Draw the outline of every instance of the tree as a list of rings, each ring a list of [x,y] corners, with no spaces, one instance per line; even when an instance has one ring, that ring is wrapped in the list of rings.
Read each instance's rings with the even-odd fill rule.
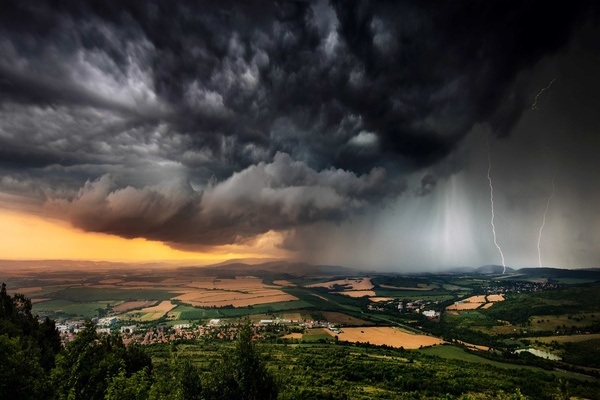
[[[106,391],[105,400],[119,400],[123,399],[134,400],[147,400],[148,398],[151,385],[151,378],[147,367],[127,377],[126,372],[122,369],[118,375],[111,379]]]
[[[57,358],[56,367],[52,372],[52,380],[55,386],[58,398],[73,400],[82,399],[89,400],[103,400],[110,382],[116,378],[115,387],[121,382],[117,377],[123,374],[126,379],[133,374],[145,368],[150,372],[152,368],[151,359],[136,347],[126,348],[123,343],[121,337],[117,335],[102,337],[97,334],[95,325],[91,321],[87,321],[84,327],[75,338]]]
[[[36,399],[51,398],[52,394],[47,383],[47,373],[54,365],[55,354],[60,350],[60,339],[53,321],[46,319],[41,325],[35,316],[31,313],[32,305],[30,300],[21,294],[8,295],[5,282],[1,284],[0,291],[0,358],[0,399]]]
[[[252,330],[249,323],[241,327],[233,353],[222,353],[222,360],[213,366],[213,371],[205,391],[207,399],[216,400],[234,399],[245,400],[259,400],[276,399],[278,390],[274,377],[267,369],[265,363],[258,353],[252,340]]]
[[[182,359],[172,356],[170,363],[162,370],[155,374],[155,381],[150,390],[148,400],[199,400],[203,399],[203,390],[198,369],[191,363],[189,359]]]
[[[34,344],[30,339],[28,344],[23,343],[28,338],[10,338],[6,335],[0,335],[0,353],[2,358],[0,364],[0,398],[17,400],[51,398],[46,388],[46,376],[39,362],[39,350],[32,344]]]
[[[0,334],[5,334],[12,338],[17,337],[22,338],[26,337],[31,339],[35,342],[35,346],[39,348],[39,362],[45,371],[49,371],[54,365],[55,356],[60,350],[61,346],[60,341],[60,337],[56,329],[54,321],[47,318],[40,324],[37,318],[31,313],[32,307],[31,301],[22,294],[14,294],[12,297],[8,295],[6,288],[6,284],[2,283],[0,287]]]

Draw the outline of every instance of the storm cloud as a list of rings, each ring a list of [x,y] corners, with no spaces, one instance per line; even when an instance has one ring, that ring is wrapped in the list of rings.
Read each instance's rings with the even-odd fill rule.
[[[204,249],[214,246],[240,243],[271,230],[287,230],[321,221],[340,222],[365,209],[372,201],[381,202],[387,198],[393,198],[404,190],[404,185],[400,183],[384,185],[387,176],[382,168],[375,168],[367,174],[358,176],[351,172],[333,168],[317,172],[308,167],[305,163],[293,160],[286,153],[277,153],[272,163],[260,163],[236,173],[222,182],[212,182],[201,192],[195,191],[186,180],[175,180],[141,188],[127,187],[118,187],[109,174],[94,181],[88,181],[72,199],[53,199],[46,204],[47,211],[55,215],[68,216],[75,226],[90,231],[114,234],[130,238],[141,237],[167,242],[174,247],[190,249]]]
[[[365,213],[386,208],[400,196],[428,197],[441,186],[437,183],[464,169],[466,164],[457,161],[469,134],[484,124],[495,138],[507,138],[532,102],[532,86],[525,83],[536,66],[568,48],[584,26],[598,26],[598,10],[592,1],[570,1],[568,7],[553,7],[542,1],[480,2],[335,1],[251,2],[212,1],[192,2],[125,1],[9,2],[0,16],[0,173],[0,191],[38,199],[46,211],[84,230],[163,241],[174,247],[199,249],[243,242],[270,231],[290,233],[299,226],[306,230],[321,223],[339,225]],[[409,190],[414,175],[422,180]]]

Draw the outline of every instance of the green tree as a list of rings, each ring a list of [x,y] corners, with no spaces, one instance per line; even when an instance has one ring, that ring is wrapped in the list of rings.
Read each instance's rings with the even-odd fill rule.
[[[222,353],[221,361],[213,365],[213,371],[208,380],[208,384],[205,391],[207,400],[223,400],[227,399],[234,400],[259,400],[275,399],[279,391],[273,375],[267,370],[265,363],[258,353],[252,340],[252,330],[250,324],[246,324],[240,329],[233,353]]]
[[[0,287],[0,354],[2,358],[0,362],[0,399],[38,399],[51,398],[52,394],[49,389],[47,373],[54,365],[55,354],[60,350],[60,339],[55,327],[54,322],[48,319],[41,323],[31,312],[32,306],[30,300],[21,294],[8,295],[5,282]]]
[[[95,325],[88,320],[83,328],[75,338],[57,358],[56,367],[52,372],[52,379],[59,399],[84,400],[103,399],[111,380],[123,373],[128,379],[133,373],[147,368],[151,372],[152,366],[150,358],[137,347],[126,348],[123,344],[121,337],[117,335],[102,337],[97,334]]]
[[[152,384],[150,374],[148,368],[143,368],[127,377],[125,370],[121,370],[118,375],[114,376],[109,383],[106,391],[105,400],[120,400],[124,399],[131,400],[147,400],[149,395],[150,389]]]
[[[12,399],[17,400],[24,399],[41,399],[50,397],[45,384],[47,380],[45,373],[39,362],[39,349],[35,347],[34,342],[26,338],[10,338],[6,335],[0,335],[0,352],[2,359],[0,363],[0,399]],[[29,343],[23,344],[24,341]]]
[[[2,283],[0,287],[0,334],[5,334],[11,337],[26,337],[32,339],[36,344],[32,344],[28,341],[21,341],[22,344],[27,343],[27,346],[34,346],[39,348],[39,362],[45,371],[49,371],[54,365],[55,355],[61,350],[60,338],[53,321],[47,318],[40,324],[37,318],[31,313],[32,305],[30,300],[21,294],[14,294],[12,297],[8,295],[6,288],[6,284]]]
[[[199,370],[186,358],[180,358],[172,355],[169,365],[163,367],[163,369],[155,374],[155,381],[152,386],[150,391],[149,400],[199,400],[203,399],[203,390]]]

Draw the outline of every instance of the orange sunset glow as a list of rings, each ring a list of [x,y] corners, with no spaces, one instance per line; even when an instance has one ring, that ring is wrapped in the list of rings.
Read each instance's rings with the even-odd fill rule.
[[[265,257],[263,253],[249,251],[241,246],[229,246],[225,251],[205,253],[182,251],[171,248],[163,243],[140,238],[134,239],[126,239],[111,235],[86,232],[73,228],[64,222],[11,210],[0,210],[0,253],[3,259],[68,259],[122,261],[190,260],[196,263],[205,264],[215,263],[234,258],[257,257]],[[273,237],[267,235],[256,243],[259,250],[264,250],[272,245]]]

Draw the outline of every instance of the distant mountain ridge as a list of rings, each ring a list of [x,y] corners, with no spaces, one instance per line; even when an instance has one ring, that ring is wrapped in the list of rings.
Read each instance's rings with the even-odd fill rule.
[[[340,266],[320,265],[314,265],[301,262],[277,261],[273,261],[257,264],[248,264],[233,260],[229,263],[226,262],[204,267],[185,267],[179,268],[179,270],[204,274],[212,274],[222,276],[251,275],[263,277],[268,276],[284,276],[297,277],[311,275],[357,275],[359,271],[349,268]]]
[[[495,265],[486,265],[479,267],[463,267],[453,268],[446,271],[447,273],[470,274],[495,275],[517,275],[542,278],[553,279],[567,278],[572,279],[581,279],[600,280],[600,268],[580,269],[570,269],[543,267],[528,267],[517,269]]]
[[[167,269],[188,275],[201,276],[209,275],[227,277],[250,275],[266,278],[281,279],[288,277],[317,276],[321,275],[330,276],[336,275],[343,276],[350,276],[376,274],[419,274],[418,270],[411,272],[389,270],[385,271],[361,270],[342,266],[330,265],[315,265],[303,262],[298,262],[275,259],[249,258],[245,259],[234,259],[215,264],[205,265],[198,265],[194,261],[190,261],[123,262],[68,260],[0,260],[0,270],[50,270],[55,272],[62,271],[83,271],[87,272],[98,271],[112,272],[117,271],[124,272],[128,271],[137,272]],[[436,272],[442,274],[446,273],[455,274],[507,275],[554,279],[580,279],[600,281],[600,268],[580,269],[567,269],[543,267],[535,268],[527,267],[518,269],[496,265],[486,265],[478,267],[458,267]],[[428,270],[421,273],[433,273]]]

